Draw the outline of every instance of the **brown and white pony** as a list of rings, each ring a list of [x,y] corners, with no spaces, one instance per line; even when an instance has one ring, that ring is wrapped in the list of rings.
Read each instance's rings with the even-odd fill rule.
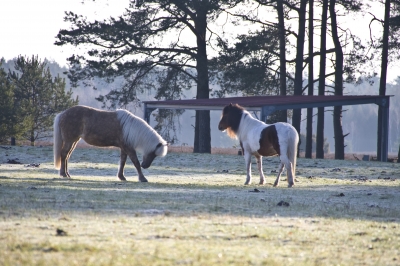
[[[141,171],[141,167],[148,168],[156,156],[165,156],[168,150],[167,143],[161,136],[142,119],[125,110],[109,111],[100,110],[85,106],[74,106],[64,111],[56,116],[54,122],[54,164],[56,169],[60,168],[60,176],[70,178],[67,165],[70,157],[79,140],[82,139],[91,145],[104,147],[113,146],[120,148],[120,158],[118,174],[117,175],[120,180],[127,180],[124,176],[124,168],[128,155],[136,168],[141,182],[148,182]],[[140,151],[143,155],[143,160],[141,165],[137,157],[136,151]]]
[[[226,131],[231,138],[238,138],[245,158],[247,174],[245,185],[251,184],[251,156],[254,155],[256,157],[258,169],[260,174],[260,184],[265,184],[265,179],[262,167],[262,156],[269,156],[280,155],[280,163],[276,180],[273,186],[278,186],[281,174],[286,165],[287,171],[287,176],[288,186],[292,187],[294,183],[296,163],[297,149],[299,138],[297,131],[294,127],[287,123],[277,123],[269,125],[253,118],[251,114],[238,104],[231,104],[223,108],[222,117],[217,128],[222,131]]]

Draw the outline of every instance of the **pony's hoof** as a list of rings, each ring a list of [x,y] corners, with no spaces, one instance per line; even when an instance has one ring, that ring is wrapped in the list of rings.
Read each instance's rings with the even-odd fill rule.
[[[260,180],[259,185],[264,185],[265,183],[265,181],[261,181]]]
[[[148,182],[148,180],[147,179],[143,177],[144,178],[139,178],[139,181],[142,182]]]
[[[294,186],[294,184],[288,184],[288,188],[290,188]]]
[[[118,176],[118,178],[122,181],[126,181],[126,178],[123,176]]]

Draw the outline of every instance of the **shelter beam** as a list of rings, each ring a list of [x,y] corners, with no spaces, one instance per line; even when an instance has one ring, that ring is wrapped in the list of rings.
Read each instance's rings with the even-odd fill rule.
[[[148,104],[144,103],[144,119],[149,125],[150,123],[150,116],[153,111],[157,109],[158,108],[152,108],[148,107]]]

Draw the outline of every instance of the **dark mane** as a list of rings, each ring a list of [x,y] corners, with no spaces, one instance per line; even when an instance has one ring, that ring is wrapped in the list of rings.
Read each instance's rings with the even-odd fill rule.
[[[223,109],[223,116],[228,115],[228,122],[230,126],[230,129],[236,134],[238,130],[240,123],[242,115],[245,109],[241,106],[237,104],[230,104]]]

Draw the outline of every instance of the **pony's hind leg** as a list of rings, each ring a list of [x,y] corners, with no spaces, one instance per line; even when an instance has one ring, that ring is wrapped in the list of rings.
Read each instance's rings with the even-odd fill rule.
[[[278,169],[278,172],[277,177],[275,181],[273,186],[276,187],[279,185],[281,174],[284,169],[285,166],[284,163],[280,162]]]
[[[294,186],[293,169],[292,164],[290,161],[286,163],[287,172],[287,176],[288,186],[289,188]]]
[[[287,175],[288,187],[292,187],[294,184],[293,175],[293,171],[292,164],[288,157],[283,155],[280,156],[280,160],[281,162],[280,167],[283,171],[284,167],[286,167]],[[277,181],[274,183],[278,184],[279,182],[279,180],[278,180],[282,171],[279,171]]]
[[[71,154],[77,143],[77,141],[73,142],[69,141],[65,141],[61,150],[61,159],[60,176],[68,178],[70,178],[70,176],[68,170],[68,159],[70,158]]]
[[[265,183],[265,177],[263,173],[262,160],[262,156],[256,155],[258,156],[255,156],[257,161],[257,165],[260,176],[260,180],[259,184],[261,185]]]
[[[120,180],[125,181],[126,181],[126,179],[124,175],[124,167],[127,159],[127,155],[121,148],[120,159],[118,173],[117,175]]]
[[[72,146],[66,158],[65,163],[65,169],[67,177],[70,178],[70,176],[68,168],[68,161],[70,158],[72,153],[76,147],[78,142],[79,141],[75,141],[72,145]]]

